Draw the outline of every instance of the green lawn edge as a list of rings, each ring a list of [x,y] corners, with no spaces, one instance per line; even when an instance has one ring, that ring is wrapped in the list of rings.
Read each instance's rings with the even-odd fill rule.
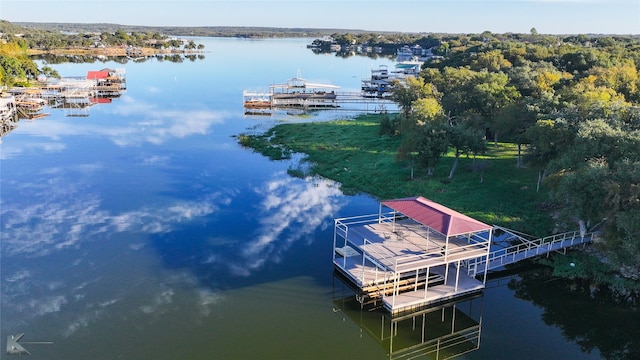
[[[470,171],[474,158],[461,157],[455,177],[451,180],[447,179],[454,158],[452,153],[447,154],[437,165],[433,176],[427,176],[426,170],[414,170],[414,178],[411,180],[411,170],[407,162],[396,161],[396,151],[401,142],[399,138],[379,134],[380,115],[361,115],[353,119],[313,122],[279,123],[261,135],[240,134],[238,139],[241,144],[275,160],[288,159],[293,152],[306,154],[306,169],[290,169],[290,175],[302,177],[316,174],[340,183],[342,191],[346,194],[366,193],[380,200],[417,196],[423,196],[488,224],[502,226],[536,236],[547,236],[553,231],[552,215],[542,206],[548,201],[548,192],[544,189],[536,192],[537,170],[528,168],[516,168],[517,145],[508,143],[489,144],[489,151],[483,156],[476,157],[475,161],[486,161],[486,168],[482,173]]]

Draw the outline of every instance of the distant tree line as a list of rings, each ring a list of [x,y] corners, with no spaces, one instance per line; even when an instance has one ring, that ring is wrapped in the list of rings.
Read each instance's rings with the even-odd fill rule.
[[[380,132],[402,137],[402,143],[397,153],[398,159],[432,174],[435,165],[446,152],[453,151],[456,158],[464,154],[473,156],[481,154],[491,142],[506,141],[516,143],[522,152],[513,166],[538,168],[538,186],[547,186],[558,218],[558,230],[580,228],[584,231],[598,227],[604,230],[604,240],[598,245],[625,276],[640,279],[640,38],[634,37],[576,35],[564,37],[539,35],[532,29],[531,34],[494,35],[488,32],[476,35],[450,35],[440,37],[438,47],[444,56],[424,63],[419,77],[395,85],[392,97],[401,107],[401,116],[394,120],[383,118]],[[448,176],[453,179],[457,160]]]
[[[0,31],[6,41],[15,42],[28,49],[43,50],[103,47],[146,47],[158,49],[171,49],[200,50],[204,49],[204,44],[195,44],[194,40],[183,41],[158,32],[146,31],[127,31],[121,27],[113,31],[93,32],[67,32],[60,30],[46,30],[21,27],[5,21],[0,21]]]
[[[170,36],[187,36],[220,37],[261,38],[288,37],[320,37],[334,33],[344,33],[348,30],[332,29],[295,28],[259,27],[243,26],[239,27],[233,26],[199,26],[195,27],[187,26],[147,26],[127,25],[100,23],[46,23],[18,22],[14,25],[29,29],[63,32],[88,33],[98,33],[107,32],[112,33],[120,29],[129,33],[133,32],[158,33],[164,34]],[[363,30],[350,30],[356,33],[367,33]]]
[[[60,77],[58,73],[47,65],[39,69],[37,65],[29,55],[28,50],[33,49],[42,50],[67,49],[99,47],[150,47],[158,49],[165,49],[204,50],[204,44],[197,44],[191,39],[184,41],[166,36],[159,33],[145,32],[125,32],[122,28],[113,32],[91,33],[63,33],[59,31],[54,31],[24,28],[3,20],[0,20],[0,85],[7,86],[23,85],[27,86],[40,75],[48,77]],[[86,54],[60,57],[53,55],[49,56],[45,55],[39,55],[49,64],[61,62],[94,62],[98,61],[95,55]],[[184,62],[183,56],[175,54],[163,54],[153,57],[159,61]],[[199,59],[200,55],[188,54],[184,57],[192,62]],[[125,58],[119,59],[113,57],[111,60],[122,63],[129,60]]]

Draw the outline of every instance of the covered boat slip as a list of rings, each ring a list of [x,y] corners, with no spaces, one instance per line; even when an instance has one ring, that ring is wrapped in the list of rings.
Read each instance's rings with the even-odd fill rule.
[[[335,220],[334,239],[334,263],[337,269],[355,284],[363,293],[371,298],[382,298],[385,307],[392,313],[422,306],[464,295],[484,288],[484,279],[480,281],[468,275],[467,265],[486,259],[489,254],[492,227],[421,197],[382,202],[378,215],[362,216]],[[392,209],[383,213],[383,207]]]

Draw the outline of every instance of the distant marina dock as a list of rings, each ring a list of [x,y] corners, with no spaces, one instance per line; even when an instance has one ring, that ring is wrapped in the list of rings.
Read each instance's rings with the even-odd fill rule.
[[[383,112],[395,104],[385,96],[368,96],[363,92],[350,92],[340,91],[340,87],[332,84],[313,83],[305,79],[299,74],[283,83],[269,85],[267,91],[244,90],[242,95],[245,114],[258,115],[271,115],[274,110],[282,109],[287,110],[295,109],[302,110],[338,109],[351,110],[355,108],[369,112]]]
[[[113,69],[106,68],[98,71],[88,71],[86,76],[80,77],[66,77],[61,79],[41,80],[37,85],[30,87],[16,87],[2,90],[0,97],[0,139],[17,127],[20,119],[27,119],[32,120],[44,117],[50,114],[41,112],[47,107],[54,109],[62,109],[68,117],[84,117],[89,116],[89,110],[94,104],[110,103],[113,99],[121,96],[126,90],[126,83],[125,68]]]

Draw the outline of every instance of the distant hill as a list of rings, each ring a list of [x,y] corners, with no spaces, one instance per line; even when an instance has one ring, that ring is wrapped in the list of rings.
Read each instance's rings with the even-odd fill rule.
[[[157,26],[144,26],[126,25],[103,23],[47,23],[25,22],[14,22],[13,26],[34,30],[57,31],[77,33],[104,32],[114,32],[120,29],[126,32],[153,32],[173,36],[200,36],[223,37],[320,37],[337,33],[349,33],[353,34],[370,33],[370,31],[347,29],[327,29],[293,28],[251,27],[239,27],[219,26],[197,27]]]
[[[0,32],[8,34],[13,34],[24,33],[26,29],[23,27],[5,20],[0,20]]]

